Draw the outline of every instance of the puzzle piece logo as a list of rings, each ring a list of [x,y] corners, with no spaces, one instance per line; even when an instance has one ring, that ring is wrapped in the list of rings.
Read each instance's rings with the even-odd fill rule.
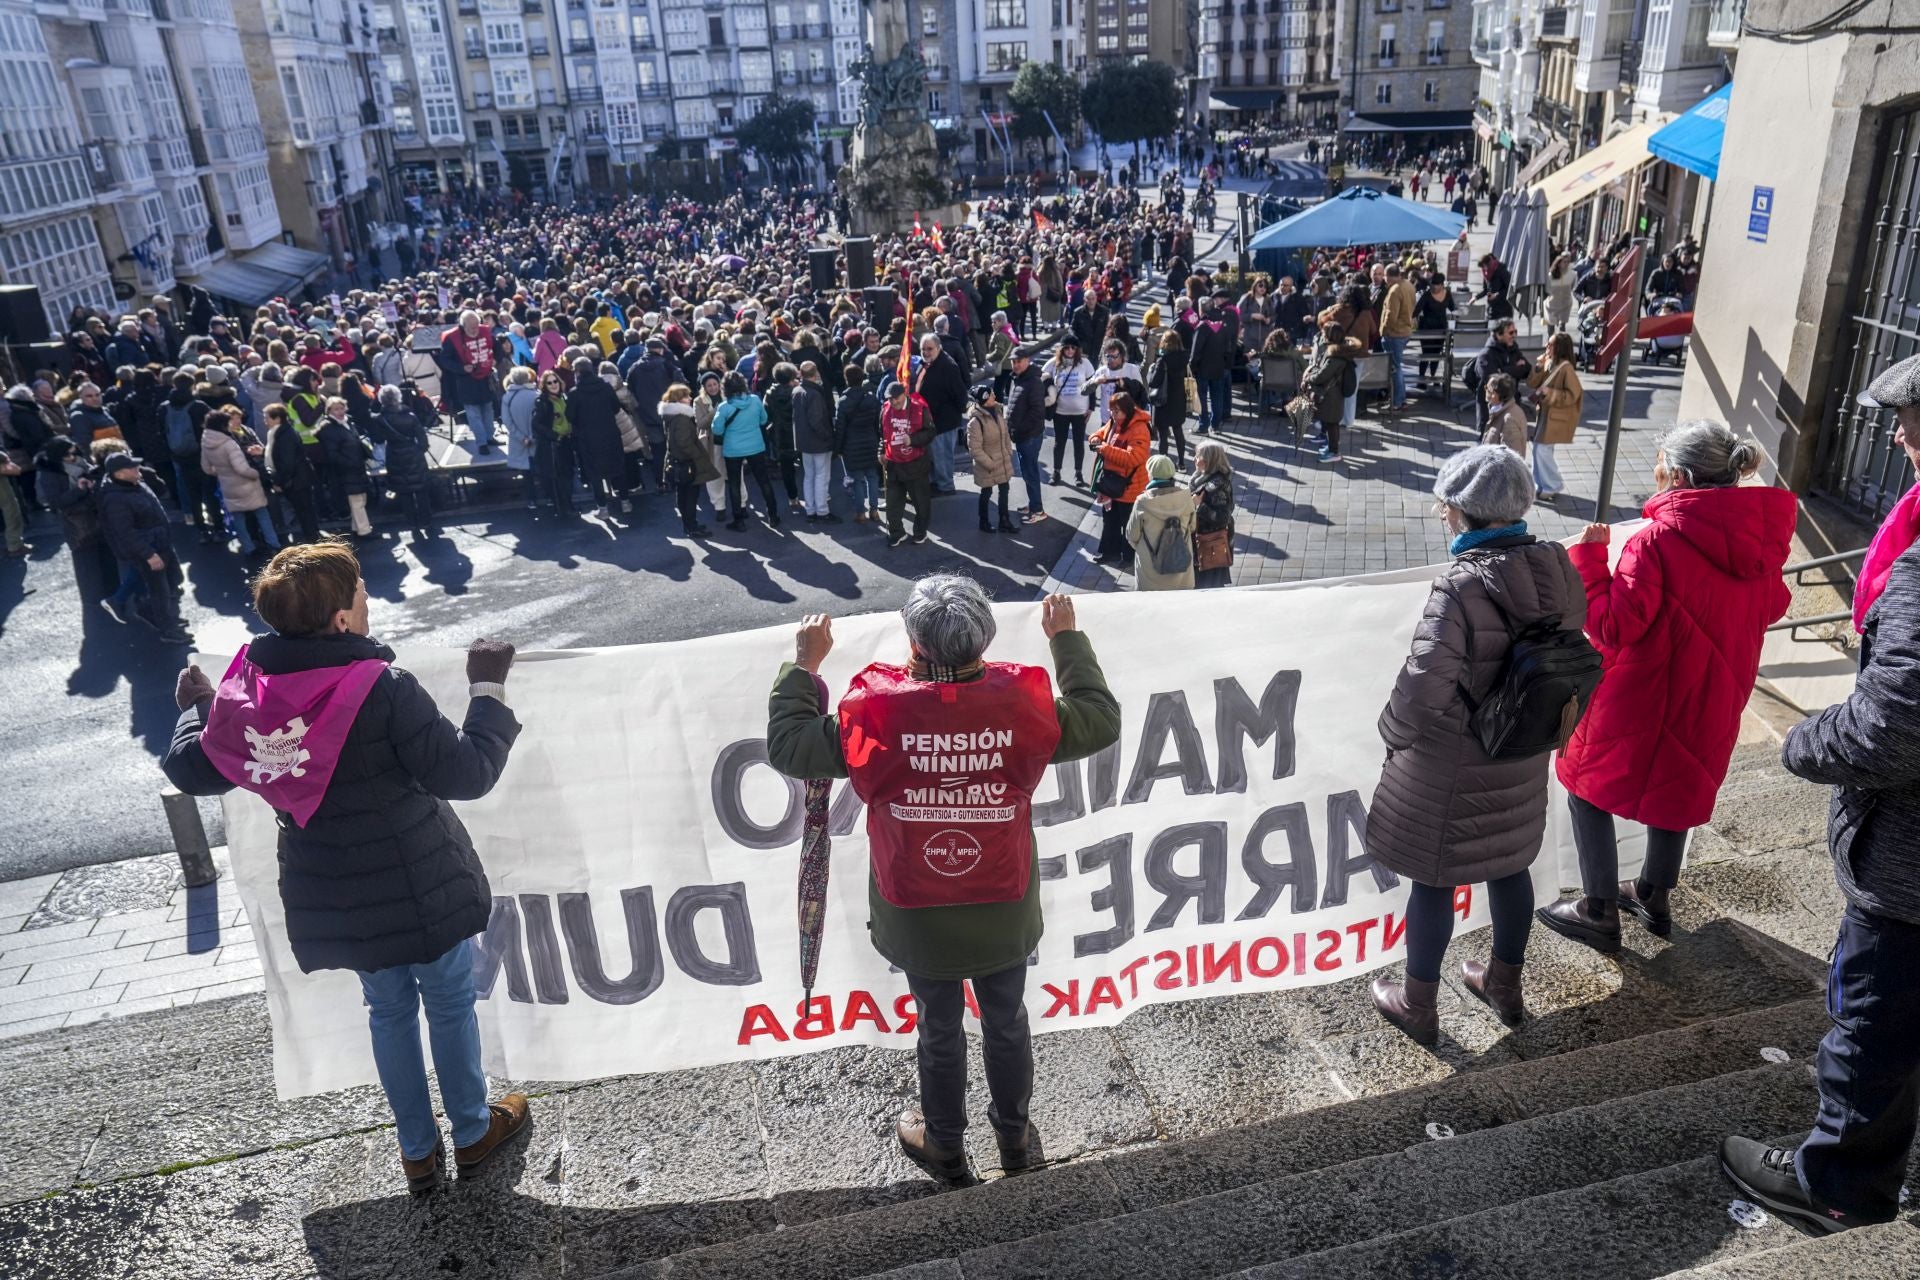
[[[303,718],[296,717],[284,727],[264,736],[248,726],[244,730],[252,759],[243,763],[255,785],[269,784],[285,776],[300,778],[306,777],[304,766],[310,759],[310,753],[301,746],[308,727]]]

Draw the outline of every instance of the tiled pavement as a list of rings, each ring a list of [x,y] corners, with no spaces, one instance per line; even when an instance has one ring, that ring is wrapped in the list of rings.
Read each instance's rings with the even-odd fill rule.
[[[75,869],[64,873],[0,883],[0,1039],[111,1017],[162,1009],[264,990],[252,933],[225,865],[224,851],[218,851],[221,878],[200,889],[183,886],[176,858],[169,855]]]
[[[1409,414],[1392,418],[1365,417],[1342,440],[1344,462],[1321,463],[1313,449],[1295,446],[1281,419],[1237,416],[1214,438],[1226,444],[1235,470],[1236,518],[1234,582],[1242,585],[1369,573],[1443,562],[1448,539],[1433,512],[1432,482],[1443,459],[1477,441],[1468,412],[1452,413],[1428,399]],[[1682,374],[1676,367],[1635,367],[1630,377],[1609,524],[1634,518],[1653,489],[1652,470],[1659,439],[1674,423]],[[1594,519],[1612,379],[1590,376],[1586,380],[1585,424],[1574,442],[1556,450],[1568,496],[1530,512],[1529,528],[1543,537],[1566,538]],[[1099,591],[1131,589],[1133,575],[1093,564],[1100,528],[1098,509],[1092,509],[1055,569],[1046,590]],[[1236,396],[1236,412],[1248,406]]]

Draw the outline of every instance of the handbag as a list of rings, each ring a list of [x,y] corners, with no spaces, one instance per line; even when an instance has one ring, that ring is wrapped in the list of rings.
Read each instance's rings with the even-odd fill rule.
[[[1096,494],[1118,501],[1125,494],[1131,479],[1130,473],[1125,474],[1117,472],[1106,466],[1103,455],[1096,453],[1093,465],[1093,488]]]
[[[1195,549],[1194,562],[1196,570],[1203,571],[1228,568],[1232,563],[1231,536],[1228,530],[1222,529],[1195,534]]]
[[[1200,399],[1198,385],[1193,375],[1189,372],[1184,379],[1184,389],[1187,402],[1190,412]]]

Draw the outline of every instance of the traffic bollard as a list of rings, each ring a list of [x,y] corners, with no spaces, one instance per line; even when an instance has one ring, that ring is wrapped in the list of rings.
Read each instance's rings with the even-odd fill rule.
[[[195,888],[213,883],[219,876],[212,858],[207,838],[195,798],[170,787],[162,789],[161,798],[187,887]]]

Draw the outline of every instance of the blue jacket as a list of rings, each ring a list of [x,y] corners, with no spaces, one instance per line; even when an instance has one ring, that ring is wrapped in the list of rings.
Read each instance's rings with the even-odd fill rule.
[[[727,458],[756,456],[766,451],[765,427],[768,421],[766,412],[761,402],[748,394],[728,398],[716,412],[712,425],[712,437],[721,444],[723,456]]]

